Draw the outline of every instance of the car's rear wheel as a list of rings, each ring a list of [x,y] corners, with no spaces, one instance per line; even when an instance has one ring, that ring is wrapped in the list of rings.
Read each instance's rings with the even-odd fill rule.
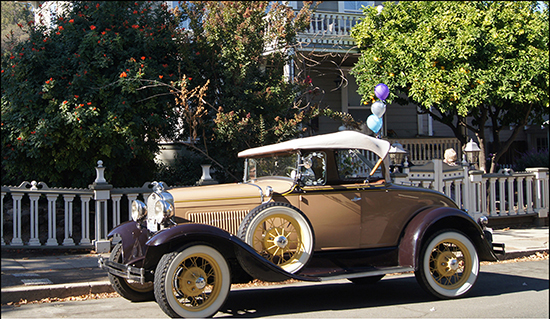
[[[310,224],[303,214],[297,209],[289,204],[273,202],[273,203],[264,204],[252,210],[245,218],[239,227],[238,236],[257,251],[261,255],[286,271],[290,273],[296,273],[306,265],[312,254],[314,246],[314,235]],[[241,260],[241,263],[246,270],[246,260]]]
[[[213,247],[200,244],[196,244],[185,247],[179,252],[172,252],[164,255],[157,266],[155,274],[155,294],[156,300],[162,310],[170,317],[197,317],[201,318],[213,316],[224,303],[228,295],[231,283],[229,267],[224,257]]]
[[[152,282],[147,282],[143,284],[130,280],[108,273],[108,277],[114,290],[121,296],[124,298],[134,302],[146,301],[150,301],[155,300],[154,291],[154,287]],[[122,244],[118,243],[113,249],[108,260],[120,263],[122,262]]]
[[[442,230],[430,237],[426,242],[422,249],[419,261],[419,268],[414,272],[418,282],[425,290],[439,298],[448,299],[461,297],[467,294],[473,287],[477,279],[479,272],[479,258],[475,247],[470,239],[460,232],[453,230]]]

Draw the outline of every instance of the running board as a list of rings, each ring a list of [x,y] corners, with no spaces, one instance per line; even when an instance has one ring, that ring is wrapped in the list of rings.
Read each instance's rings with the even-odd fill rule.
[[[330,273],[320,274],[316,276],[306,275],[302,275],[298,274],[298,278],[299,277],[305,278],[302,280],[313,281],[326,281],[344,279],[360,278],[365,277],[369,277],[389,274],[396,273],[403,273],[407,272],[414,271],[414,267],[390,267],[386,268],[380,268],[372,270],[361,272],[342,272],[339,274],[334,273]]]

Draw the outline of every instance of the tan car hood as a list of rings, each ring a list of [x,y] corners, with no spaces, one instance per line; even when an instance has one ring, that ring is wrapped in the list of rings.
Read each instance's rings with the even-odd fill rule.
[[[213,185],[192,187],[186,187],[170,189],[169,192],[174,198],[176,209],[185,207],[188,208],[200,206],[213,206],[237,204],[243,205],[252,204],[261,205],[262,194],[266,195],[266,188],[270,185],[273,189],[274,193],[282,194],[292,190],[294,183],[293,179],[282,177],[270,177],[268,178],[261,178],[251,182]]]

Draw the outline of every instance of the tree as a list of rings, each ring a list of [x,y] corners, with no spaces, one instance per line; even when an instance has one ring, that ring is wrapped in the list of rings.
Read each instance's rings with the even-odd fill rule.
[[[2,137],[2,184],[19,183],[25,178],[33,178],[54,186],[86,187],[95,178],[94,167],[100,159],[108,169],[106,173],[108,180],[115,186],[140,185],[151,178],[156,168],[154,160],[159,138],[171,136],[174,117],[174,100],[167,89],[161,86],[143,87],[141,79],[151,79],[168,83],[179,78],[178,70],[181,62],[177,56],[177,42],[172,40],[178,33],[179,20],[162,5],[158,6],[146,1],[97,2],[80,1],[72,3],[73,9],[57,19],[53,30],[34,25],[24,27],[30,38],[16,45],[13,50],[2,55]]]
[[[218,170],[217,178],[221,181],[240,179],[241,162],[235,155],[241,150],[290,138],[301,132],[304,123],[316,113],[297,109],[300,94],[311,84],[301,79],[286,78],[284,72],[284,66],[289,63],[297,32],[307,25],[311,14],[310,3],[296,14],[292,9],[277,2],[261,1],[246,2],[240,1],[192,1],[182,3],[183,12],[189,19],[190,30],[187,40],[188,45],[180,46],[182,56],[190,57],[184,67],[191,87],[204,85],[209,80],[209,85],[204,98],[207,103],[205,111],[193,117],[193,122],[188,115],[184,121],[194,123],[181,133],[181,141],[192,136],[192,142],[186,144],[210,159]],[[201,138],[201,143],[196,143],[197,136]]]
[[[524,125],[540,123],[544,115],[548,115],[549,64],[548,37],[549,27],[547,2],[541,9],[539,2],[507,1],[413,1],[405,1],[397,3],[387,3],[380,13],[374,8],[365,8],[363,21],[353,29],[352,34],[363,54],[352,71],[358,80],[360,93],[366,103],[373,97],[373,89],[377,83],[387,83],[391,93],[387,101],[400,103],[411,102],[421,107],[423,111],[451,127],[462,143],[466,142],[463,127],[475,133],[482,151],[480,157],[480,168],[486,171],[485,150],[485,129],[491,125],[494,142],[499,146],[491,159],[491,172],[495,171],[497,161],[506,151]],[[513,132],[508,141],[500,142],[500,129],[514,126]]]
[[[28,25],[32,20],[32,16],[28,8],[29,4],[13,1],[4,1],[1,6],[1,49],[2,53],[7,50],[11,50],[16,43],[26,39],[29,36],[23,31],[23,27]]]

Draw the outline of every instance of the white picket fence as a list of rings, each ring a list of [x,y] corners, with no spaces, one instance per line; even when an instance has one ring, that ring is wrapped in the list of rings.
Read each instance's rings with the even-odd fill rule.
[[[468,211],[470,215],[476,219],[483,215],[489,217],[499,217],[523,215],[536,215],[540,218],[548,217],[549,205],[549,186],[548,168],[529,168],[524,172],[515,172],[511,169],[501,169],[498,173],[486,174],[478,170],[471,170],[465,162],[452,166],[445,164],[441,159],[435,159],[422,166],[404,167],[402,173],[394,174],[394,183],[434,189],[443,193],[450,197],[462,208]]]
[[[1,227],[0,242],[3,248],[40,248],[73,247],[92,248],[99,241],[105,240],[110,229],[124,221],[131,219],[129,208],[132,200],[146,198],[152,191],[152,183],[145,183],[142,187],[132,188],[112,188],[105,180],[103,176],[104,167],[98,162],[96,181],[88,188],[79,189],[71,188],[51,188],[41,182],[24,182],[18,186],[1,186]],[[394,184],[410,184],[415,186],[435,189],[452,198],[474,218],[484,215],[490,217],[524,215],[532,214],[542,218],[548,216],[549,205],[548,192],[548,168],[537,168],[529,169],[525,172],[514,172],[508,169],[501,171],[497,174],[484,174],[480,171],[472,171],[465,165],[449,166],[437,158],[424,166],[404,167],[404,173],[393,174]]]

